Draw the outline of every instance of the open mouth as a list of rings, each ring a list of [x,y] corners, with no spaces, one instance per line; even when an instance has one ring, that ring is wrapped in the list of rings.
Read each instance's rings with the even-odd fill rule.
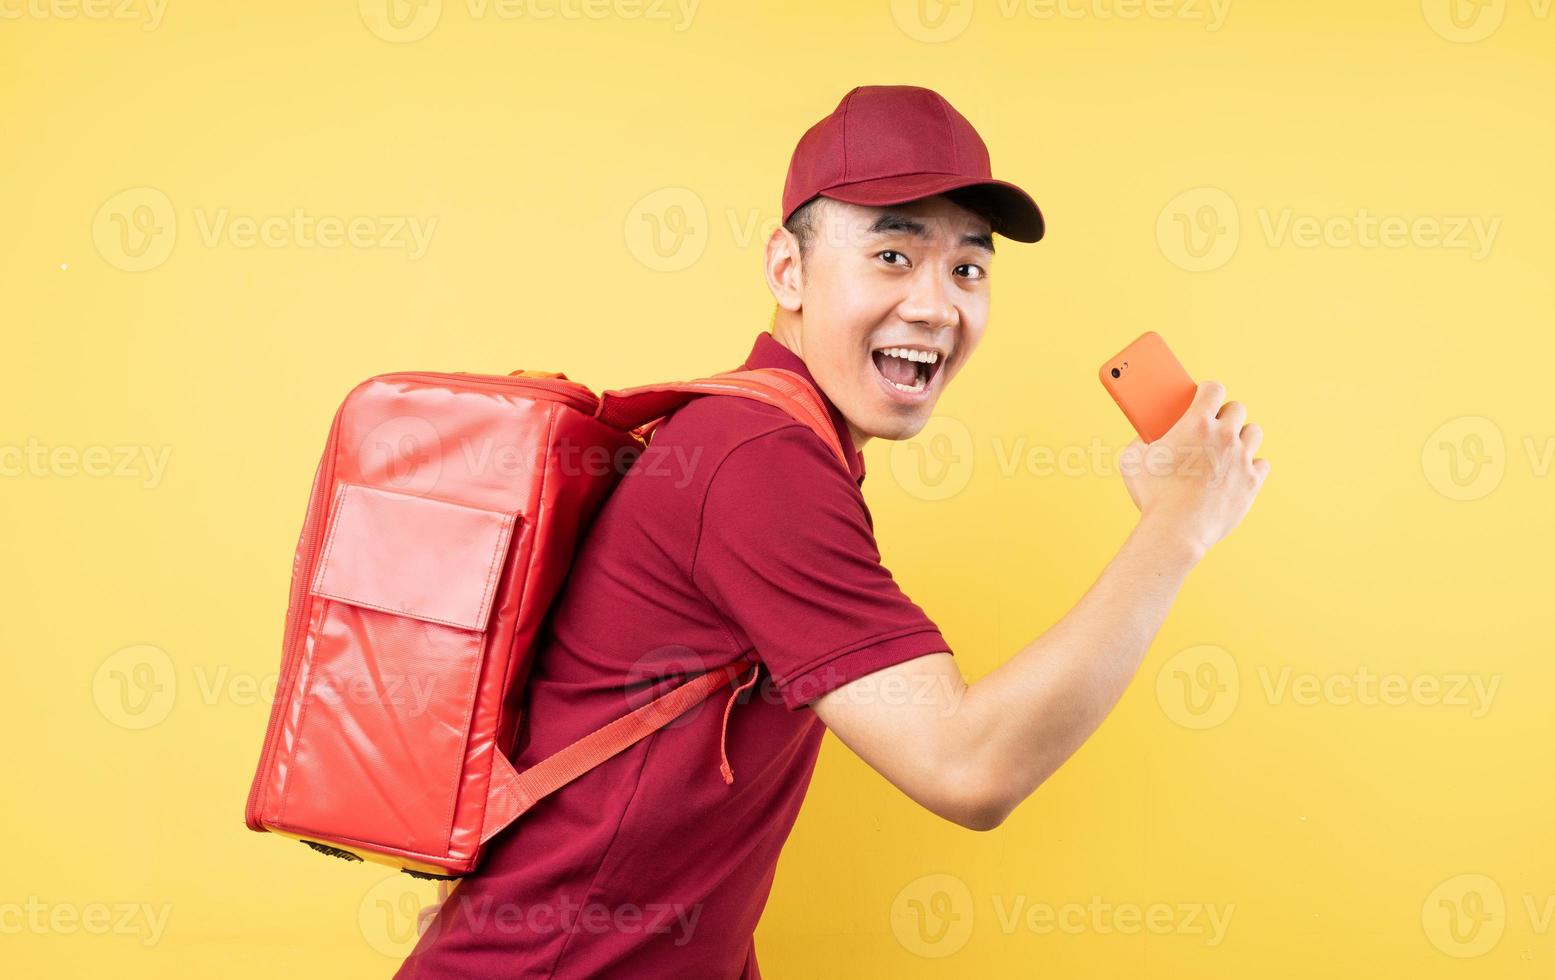
[[[872,351],[872,358],[878,372],[889,385],[906,394],[915,394],[927,391],[943,361],[942,352],[932,348],[906,347],[895,346],[880,348]]]

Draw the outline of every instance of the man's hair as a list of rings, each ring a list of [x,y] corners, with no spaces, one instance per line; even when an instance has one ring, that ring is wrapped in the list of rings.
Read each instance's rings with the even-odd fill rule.
[[[784,223],[784,227],[795,236],[799,244],[801,257],[808,253],[813,242],[816,231],[818,209],[829,199],[818,195],[797,208]],[[998,226],[996,219],[997,212],[986,190],[976,186],[953,189],[942,194],[952,202],[977,214],[997,230]]]

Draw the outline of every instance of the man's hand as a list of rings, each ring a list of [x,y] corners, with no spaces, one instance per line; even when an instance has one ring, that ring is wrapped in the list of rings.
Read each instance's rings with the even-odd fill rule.
[[[1148,447],[1136,440],[1125,452],[1143,459],[1137,468],[1124,462],[1126,486],[1142,513],[1138,524],[1092,587],[1060,621],[990,673],[968,686],[949,652],[927,655],[866,675],[815,700],[813,710],[846,745],[911,798],[942,817],[977,831],[995,827],[1085,742],[1105,718],[1129,682],[1191,568],[1244,517],[1268,474],[1268,462],[1252,458],[1262,437],[1258,426],[1245,423],[1245,410],[1237,403],[1221,404],[1225,389],[1216,382],[1203,382],[1185,416],[1162,438]]]
[[[1223,402],[1226,389],[1218,381],[1202,381],[1189,408],[1165,435],[1148,445],[1136,439],[1124,449],[1120,462],[1125,485],[1144,519],[1160,521],[1164,527],[1181,534],[1202,553],[1230,533],[1246,514],[1269,472],[1268,460],[1253,457],[1262,439],[1261,426],[1246,422],[1247,411],[1240,402]]]

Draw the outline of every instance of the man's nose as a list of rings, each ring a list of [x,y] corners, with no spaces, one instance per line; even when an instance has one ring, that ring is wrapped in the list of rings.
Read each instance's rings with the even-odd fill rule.
[[[926,265],[916,270],[907,295],[899,307],[899,315],[906,321],[921,324],[932,329],[955,325],[958,313],[951,300],[948,285],[939,271]]]

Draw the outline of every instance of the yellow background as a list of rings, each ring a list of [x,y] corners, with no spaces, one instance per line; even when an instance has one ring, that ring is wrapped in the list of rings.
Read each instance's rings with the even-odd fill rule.
[[[756,938],[768,977],[1548,977],[1555,973],[1552,755],[1552,452],[1555,20],[1543,0],[1505,0],[1452,17],[1445,3],[1232,2],[1215,24],[1207,0],[1080,0],[1007,8],[995,0],[768,4],[705,0],[687,22],[681,8],[534,0],[513,18],[478,0],[422,8],[396,29],[374,2],[172,3],[156,17],[138,0],[119,18],[61,0],[5,0],[0,25],[5,383],[1,386],[6,684],[0,954],[10,975],[386,977],[409,945],[411,914],[433,887],[247,831],[240,818],[268,713],[295,536],[331,412],[352,383],[386,369],[560,369],[598,389],[721,370],[736,364],[771,313],[759,266],[794,141],[854,84],[909,83],[936,87],[981,129],[999,175],[1028,187],[1046,209],[1050,234],[1035,247],[999,240],[989,335],[915,448],[870,445],[866,485],[887,565],[945,630],[968,677],[981,676],[1064,614],[1120,545],[1135,514],[1109,458],[1131,435],[1094,376],[1100,362],[1145,329],[1160,330],[1196,377],[1221,379],[1265,429],[1272,476],[1247,521],[1194,572],[1126,696],[1096,737],[998,831],[975,835],[921,812],[830,737]],[[376,238],[324,247],[280,227],[267,245],[213,229],[302,211],[306,217],[436,220],[424,255]],[[1366,704],[1342,685],[1362,672],[1426,685],[1402,704]],[[1428,224],[1464,218],[1498,229],[1487,251],[1435,244]],[[1365,214],[1408,221],[1407,242],[1365,247],[1346,234]],[[1170,908],[1161,934],[1092,917],[1090,905]],[[1462,677],[1495,692],[1478,707],[1429,695]],[[1231,914],[1218,938],[1179,906]],[[1033,906],[1069,915],[1070,932],[1025,917]],[[1327,229],[1313,239],[1281,234],[1282,216]],[[106,475],[83,473],[70,452],[115,460]],[[1037,447],[1070,452],[1071,465],[1043,471]],[[1306,704],[1280,678],[1319,685]]]

